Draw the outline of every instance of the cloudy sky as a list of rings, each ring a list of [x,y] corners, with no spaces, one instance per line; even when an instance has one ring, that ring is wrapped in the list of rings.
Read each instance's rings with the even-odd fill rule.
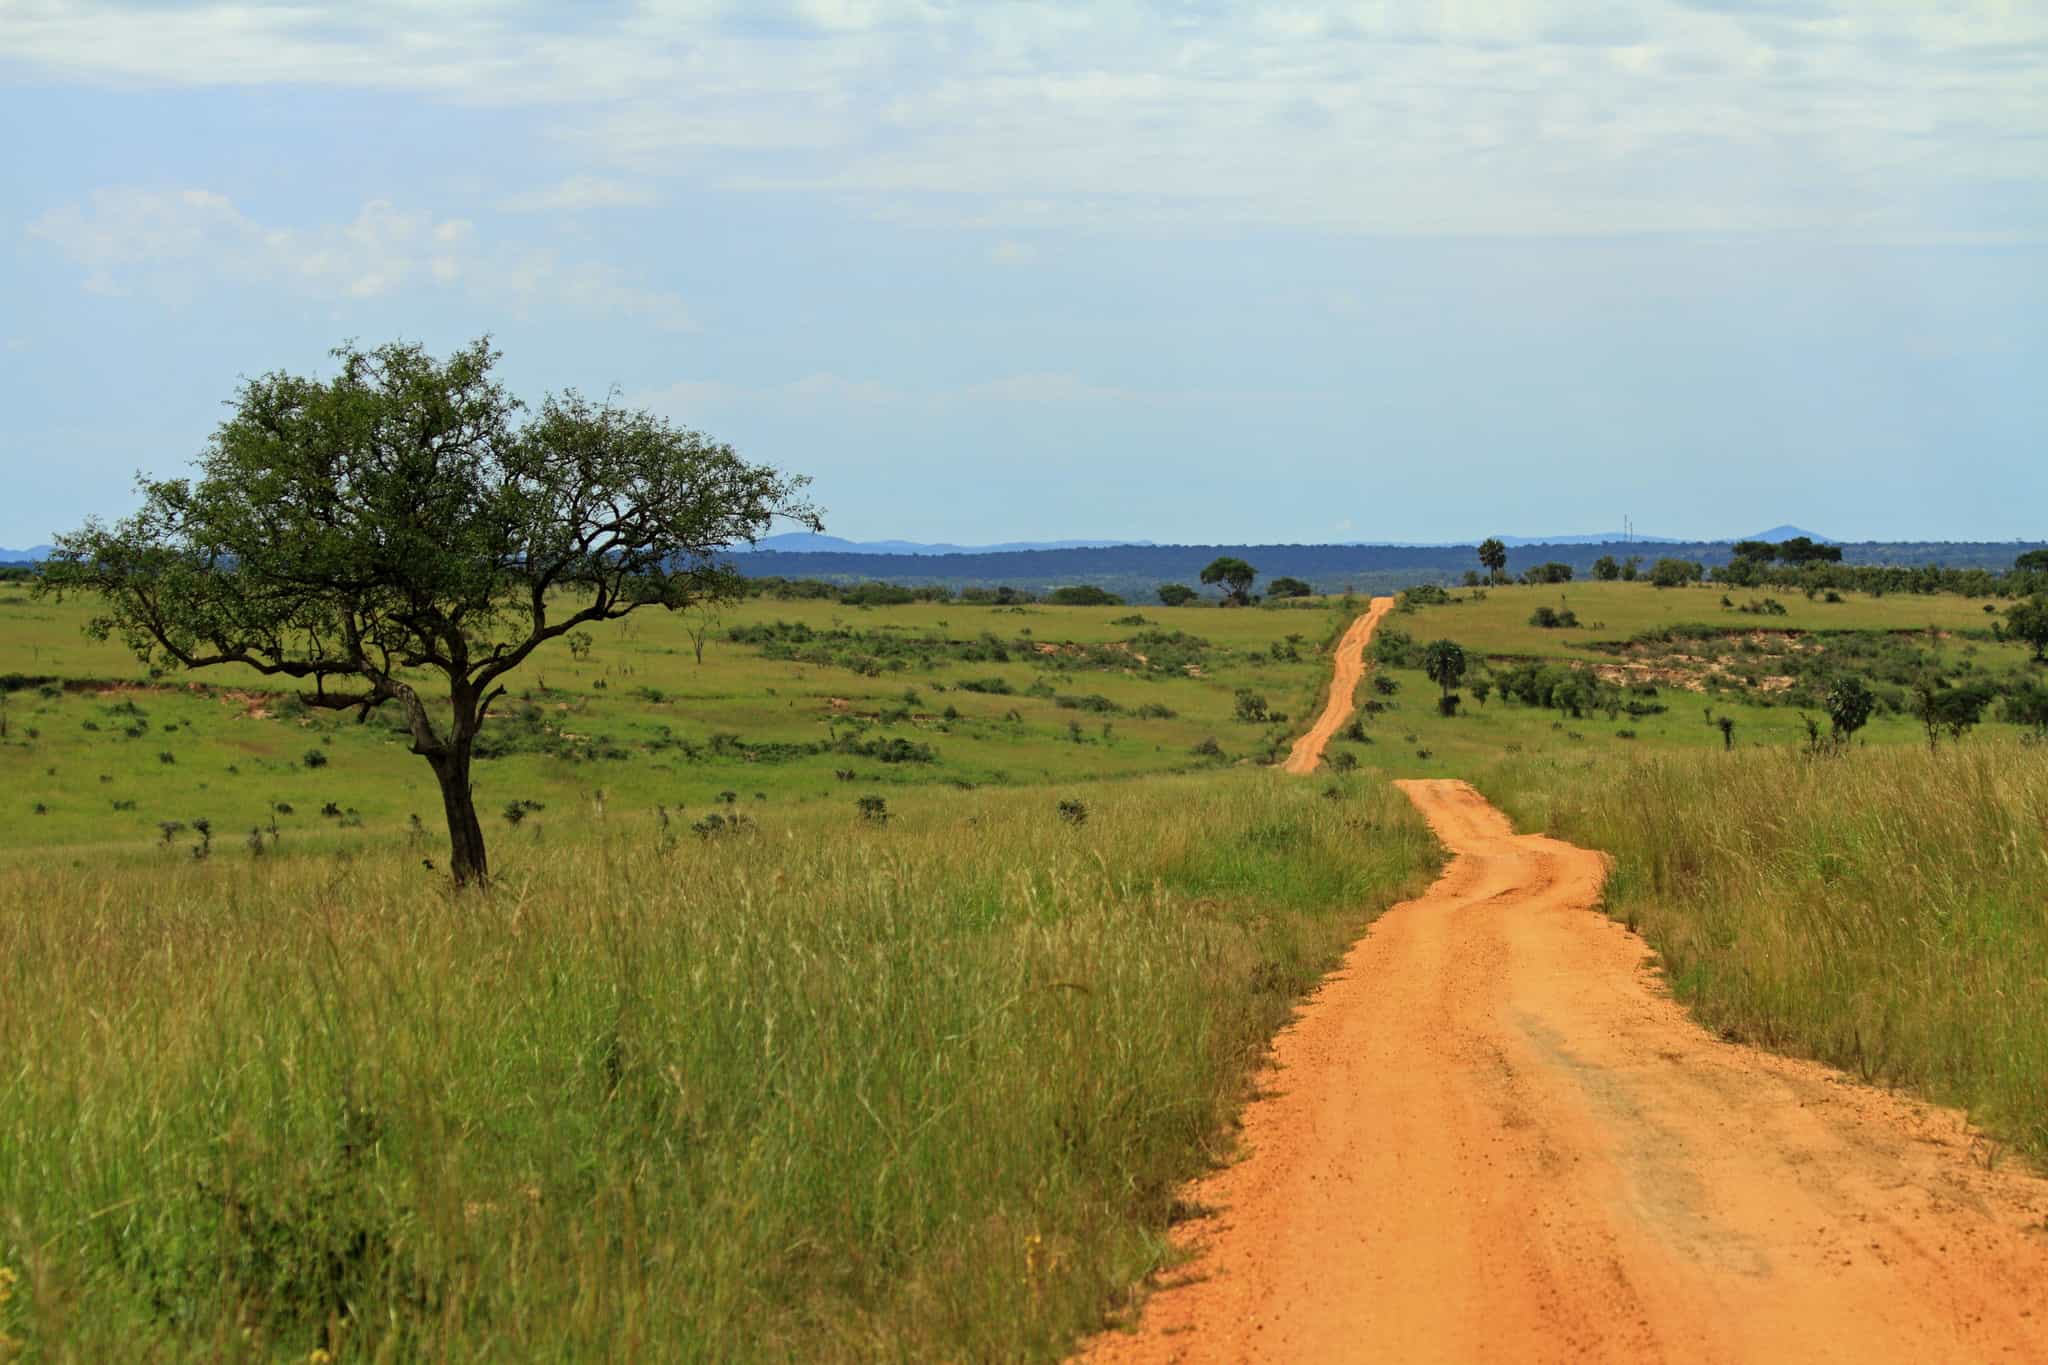
[[[441,349],[489,332],[520,392],[612,388],[763,459],[811,474],[834,534],[962,541],[1093,536],[1189,541],[1411,539],[1611,529],[1721,536],[1789,520],[1842,538],[2048,536],[2048,3],[1791,0],[1408,0],[1345,4],[606,3],[111,4],[0,0],[0,406],[0,545],[22,546],[129,505],[133,472],[177,473],[204,445],[240,375],[321,369],[337,341],[407,338]]]

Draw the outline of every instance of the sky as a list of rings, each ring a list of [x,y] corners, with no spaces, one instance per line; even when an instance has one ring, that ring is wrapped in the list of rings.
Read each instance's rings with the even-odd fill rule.
[[[1204,543],[1438,539],[1608,530],[1718,538],[1790,522],[1845,540],[2048,537],[2048,0],[1972,3],[1805,0],[1398,0],[1342,4],[957,4],[915,0],[203,4],[0,1],[0,546],[21,547],[134,506],[133,477],[188,473],[244,376],[330,372],[334,345],[405,338],[441,352],[488,333],[517,393],[609,392],[810,477],[833,535],[962,543],[1100,536]]]

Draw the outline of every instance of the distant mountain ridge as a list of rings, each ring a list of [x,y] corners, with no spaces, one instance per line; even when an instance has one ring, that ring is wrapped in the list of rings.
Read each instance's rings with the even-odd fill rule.
[[[49,545],[38,545],[19,550],[0,548],[0,563],[25,563],[38,562],[45,558],[53,551],[54,547]]]
[[[1101,549],[1121,547],[1157,547],[1160,543],[1154,540],[1109,538],[1017,541],[978,545],[897,540],[857,541],[825,534],[796,532],[765,536],[750,552],[859,554],[876,555],[973,555],[1055,550]],[[1668,545],[1717,542],[1688,541],[1674,536],[1627,535],[1617,531],[1591,534],[1498,537],[1506,546],[1561,545],[1600,545],[1630,543]],[[1351,546],[1437,549],[1476,545],[1480,538],[1419,541],[1356,540],[1335,543]],[[1780,541],[1803,535],[1819,543],[1833,544],[1833,540],[1788,524],[1753,536],[1730,538]]]
[[[921,555],[977,554],[1043,550],[1089,549],[1119,546],[1151,546],[1157,542],[1134,539],[1075,539],[1029,542],[1023,541],[978,545],[915,542],[903,540],[855,541],[825,534],[794,532],[763,537],[754,550],[786,553],[839,553]]]

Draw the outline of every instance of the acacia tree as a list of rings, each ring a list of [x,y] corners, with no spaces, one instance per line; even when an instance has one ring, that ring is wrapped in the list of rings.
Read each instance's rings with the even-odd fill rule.
[[[1226,593],[1225,602],[1236,605],[1249,605],[1249,592],[1258,572],[1246,561],[1236,556],[1220,556],[1201,570],[1200,581],[1205,585],[1221,585]]]
[[[1487,569],[1489,583],[1497,583],[1502,581],[1507,561],[1507,550],[1505,545],[1498,537],[1489,537],[1477,547],[1477,556],[1483,567]]]
[[[508,675],[542,645],[588,624],[656,605],[670,610],[737,597],[742,579],[718,554],[738,541],[753,542],[780,516],[818,530],[819,515],[800,495],[808,480],[744,461],[730,447],[651,415],[565,393],[530,413],[491,376],[498,357],[485,338],[439,362],[411,344],[335,350],[340,372],[329,382],[276,372],[244,383],[199,461],[197,480],[141,480],[142,509],[110,527],[95,521],[56,541],[38,590],[99,593],[105,608],[87,626],[96,639],[118,634],[146,663],[195,668],[234,664],[299,683],[308,706],[368,714],[396,702],[412,742],[439,779],[457,884],[482,883],[489,869],[470,779],[473,743]]]

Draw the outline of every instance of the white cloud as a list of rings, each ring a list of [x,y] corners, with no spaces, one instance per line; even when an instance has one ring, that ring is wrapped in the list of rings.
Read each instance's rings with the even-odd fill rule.
[[[1031,373],[1009,376],[968,386],[957,391],[958,396],[973,401],[993,401],[1028,404],[1057,404],[1111,402],[1139,400],[1148,396],[1134,391],[1088,383],[1075,375],[1063,373]]]
[[[499,208],[513,212],[577,212],[600,208],[638,206],[654,203],[657,197],[652,188],[646,185],[579,174],[552,185],[508,196],[498,201]]]
[[[208,190],[159,191],[115,187],[93,192],[85,203],[65,204],[32,221],[26,230],[84,269],[83,286],[91,292],[113,294],[140,291],[183,302],[210,285],[279,287],[314,299],[372,299],[411,289],[461,289],[472,296],[514,301],[522,310],[546,306],[592,315],[637,317],[665,329],[688,329],[692,321],[682,301],[671,293],[634,287],[600,262],[561,262],[551,250],[486,249],[470,221],[400,208],[385,200],[370,201],[350,221],[297,228],[261,223],[244,214],[228,197]]]
[[[635,405],[654,408],[679,417],[710,407],[798,404],[847,408],[875,408],[896,405],[934,410],[960,404],[1051,405],[1105,403],[1144,403],[1175,404],[1245,395],[1214,392],[1145,391],[1094,383],[1068,373],[1029,373],[1005,376],[953,387],[916,389],[821,372],[781,383],[753,387],[717,380],[686,380],[632,396]]]
[[[1039,256],[1036,248],[1028,244],[1006,239],[996,243],[988,250],[988,258],[991,263],[1001,266],[1023,266],[1035,262]]]
[[[589,171],[505,202],[553,212],[640,201],[669,179],[700,189],[824,193],[857,197],[873,212],[950,223],[1069,224],[1197,233],[1257,222],[1389,235],[1812,231],[1902,240],[2030,231],[2048,174],[2048,8],[1978,0],[1878,6],[1841,0],[1393,0],[1372,6],[1305,0],[1285,8],[1059,4],[956,6],[910,0],[793,0],[775,7],[653,0],[569,22],[531,23],[532,10],[475,3],[161,7],[21,0],[0,8],[0,52],[39,72],[128,84],[338,86],[543,109],[549,144]]]

